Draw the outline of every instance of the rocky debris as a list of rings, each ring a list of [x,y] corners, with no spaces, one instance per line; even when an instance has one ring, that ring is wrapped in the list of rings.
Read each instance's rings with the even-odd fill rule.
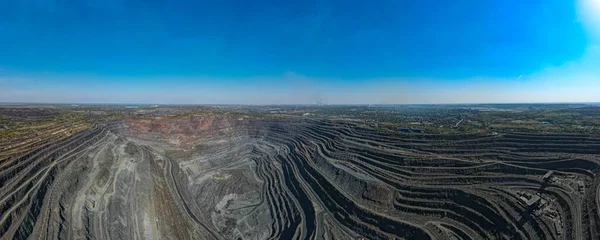
[[[94,126],[67,137],[53,139],[18,157],[0,162],[0,235],[4,239],[359,239],[490,239],[555,239],[570,238],[599,239],[598,198],[600,138],[568,135],[518,134],[486,135],[436,135],[378,131],[347,121],[332,121],[320,119],[246,118],[242,121],[219,114],[206,114],[201,116],[137,116],[124,119],[118,124]],[[552,157],[554,153],[562,153],[561,157]]]

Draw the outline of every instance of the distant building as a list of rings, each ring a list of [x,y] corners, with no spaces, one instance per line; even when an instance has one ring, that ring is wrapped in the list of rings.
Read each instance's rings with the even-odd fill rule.
[[[547,172],[542,178],[543,181],[547,182],[551,179],[552,175],[555,172],[551,170]]]
[[[541,200],[540,196],[535,195],[526,202],[527,206],[532,206],[536,204]]]
[[[559,221],[555,220],[554,223],[555,230],[557,234],[557,235],[561,235],[562,233],[562,229],[561,225]]]
[[[528,199],[526,195],[524,195],[520,197],[520,199],[521,201],[526,204],[526,206],[530,207],[536,205],[539,201],[540,203],[541,197],[537,195],[533,195],[529,198]]]

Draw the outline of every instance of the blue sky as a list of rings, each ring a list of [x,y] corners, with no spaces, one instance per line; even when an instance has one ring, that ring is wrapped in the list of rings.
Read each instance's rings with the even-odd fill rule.
[[[169,1],[83,0],[79,1],[31,0],[16,1],[0,0],[0,102],[154,103],[245,104],[301,103],[407,103],[600,101],[600,60],[600,0],[530,0],[382,1]]]

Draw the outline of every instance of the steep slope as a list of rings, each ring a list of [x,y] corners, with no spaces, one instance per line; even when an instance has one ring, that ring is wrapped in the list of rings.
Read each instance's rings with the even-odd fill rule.
[[[371,239],[564,239],[597,239],[600,235],[598,212],[598,155],[600,151],[600,139],[587,136],[565,135],[502,134],[486,136],[406,134],[376,131],[362,128],[350,122],[325,120],[236,118],[221,114],[180,116],[135,116],[126,118],[114,125],[98,125],[0,164],[0,235],[6,239],[215,239],[348,239],[365,237]]]

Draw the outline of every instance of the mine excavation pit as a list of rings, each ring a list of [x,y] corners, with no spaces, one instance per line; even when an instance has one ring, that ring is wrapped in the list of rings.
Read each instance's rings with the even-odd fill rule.
[[[89,115],[60,117],[72,111],[44,110],[37,117],[34,110],[10,110],[5,116],[11,127],[11,134],[2,138],[0,156],[0,237],[6,239],[368,239],[600,239],[599,197],[600,177],[600,136],[596,133],[562,133],[560,129],[550,133],[507,131],[483,129],[471,132],[464,132],[471,122],[466,120],[451,128],[403,132],[403,123],[373,125],[357,117],[353,121],[328,115],[280,114],[263,113],[261,108],[226,112],[210,109],[173,110],[167,107],[159,113],[132,114],[130,109],[116,109],[125,113],[112,118]],[[481,117],[481,113],[473,112],[468,118]]]

